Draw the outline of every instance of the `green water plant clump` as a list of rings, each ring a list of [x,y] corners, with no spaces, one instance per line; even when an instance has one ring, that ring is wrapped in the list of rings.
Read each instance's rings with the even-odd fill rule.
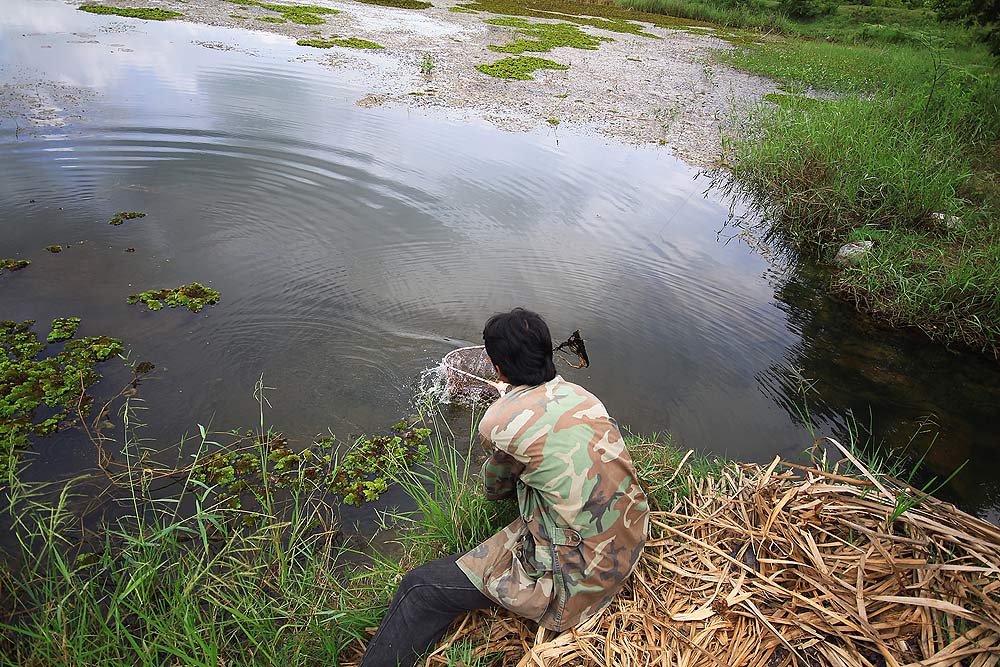
[[[142,212],[131,212],[117,212],[107,223],[114,226],[120,226],[127,220],[142,218],[146,216],[146,214]]]
[[[150,20],[167,20],[182,16],[182,13],[156,8],[124,8],[100,5],[82,5],[77,8],[86,12],[103,15],[113,15],[131,18],[136,18]]]
[[[8,258],[0,260],[0,273],[4,270],[11,272],[20,270],[31,264],[30,260],[19,260]]]
[[[333,452],[340,442],[332,437],[318,439],[302,451],[295,451],[283,435],[269,431],[263,438],[249,431],[235,443],[217,452],[200,458],[193,470],[194,479],[215,487],[216,498],[231,509],[244,509],[251,500],[260,498],[272,490],[286,490],[296,492],[315,490],[340,496],[345,503],[355,505],[376,500],[388,489],[392,474],[423,459],[429,451],[425,443],[431,432],[429,428],[407,428],[395,434],[358,438],[340,461]]]
[[[76,334],[81,322],[81,318],[57,318],[53,321],[51,330],[47,338],[47,343],[54,343],[70,339]]]
[[[565,70],[570,67],[547,59],[531,56],[520,56],[501,59],[493,63],[476,65],[476,69],[493,77],[515,80],[533,80],[531,73],[539,69]]]
[[[84,415],[88,414],[92,399],[85,391],[101,378],[94,366],[125,350],[120,340],[104,336],[68,341],[61,352],[53,356],[45,343],[40,342],[32,329],[34,321],[29,320],[24,322],[0,321],[0,345],[4,353],[0,356],[0,472],[6,472],[15,459],[16,451],[28,446],[30,437],[50,435],[77,410]],[[74,335],[79,323],[78,318],[62,318],[55,320],[48,341],[59,341]]]
[[[448,8],[448,12],[458,13],[462,13],[477,14],[481,12],[475,10],[466,8],[461,6],[453,6]]]
[[[281,14],[283,20],[304,25],[317,25],[326,22],[320,15],[331,15],[340,13],[339,10],[312,5],[286,5],[260,2],[256,0],[226,0],[232,3],[245,6],[255,6]]]
[[[172,308],[182,306],[196,313],[201,311],[205,305],[217,304],[220,299],[220,293],[197,282],[177,287],[152,290],[130,295],[127,300],[128,304],[143,303],[152,311],[160,310],[165,305]]]
[[[62,252],[63,249],[61,245],[50,245],[46,247],[46,250],[51,253],[58,253]]]
[[[423,0],[354,0],[366,4],[405,9],[426,9],[433,6],[431,2],[427,2]]]
[[[520,54],[526,51],[535,52],[548,52],[554,48],[564,46],[595,51],[602,42],[615,41],[611,38],[595,36],[585,32],[576,25],[568,23],[533,23],[523,18],[507,16],[484,20],[486,24],[516,28],[517,32],[527,35],[529,39],[518,39],[504,46],[490,45],[489,49],[498,52]]]
[[[334,38],[325,39],[301,39],[297,41],[297,45],[318,48],[331,48],[335,46],[363,49],[383,49],[383,46],[374,42],[357,38]]]

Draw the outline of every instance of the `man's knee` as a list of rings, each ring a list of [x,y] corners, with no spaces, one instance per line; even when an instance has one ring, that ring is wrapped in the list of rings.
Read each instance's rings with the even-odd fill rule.
[[[435,583],[433,577],[433,573],[425,566],[421,566],[406,573],[402,579],[399,587],[401,591],[409,592],[426,585]]]

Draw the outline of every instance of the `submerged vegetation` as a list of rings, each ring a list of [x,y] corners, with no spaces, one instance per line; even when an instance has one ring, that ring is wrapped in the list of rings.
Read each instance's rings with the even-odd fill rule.
[[[547,59],[531,56],[522,56],[501,59],[493,63],[476,65],[476,69],[493,77],[516,80],[533,80],[531,73],[539,69],[565,70],[570,67]]]
[[[0,260],[0,274],[4,271],[12,272],[20,270],[30,265],[30,260],[8,258]]]
[[[117,212],[107,223],[114,226],[120,226],[127,220],[137,219],[145,217],[147,215],[142,212],[131,212]]]
[[[197,282],[193,282],[188,285],[182,285],[176,288],[167,288],[147,291],[131,295],[126,299],[129,304],[141,303],[146,305],[150,311],[156,311],[162,309],[164,305],[173,308],[180,306],[186,308],[195,313],[200,312],[205,305],[217,304],[220,298],[220,293]]]
[[[17,450],[27,447],[30,436],[43,436],[53,434],[63,422],[70,420],[70,414],[88,415],[92,399],[85,391],[101,378],[94,366],[124,351],[121,341],[107,336],[89,337],[64,343],[63,350],[56,354],[44,343],[40,342],[32,329],[34,321],[23,322],[7,321],[0,322],[0,346],[4,350],[0,360],[0,472],[7,473],[14,465]],[[80,322],[78,318],[60,318],[55,320],[47,339],[51,343],[72,338]]]
[[[330,48],[337,46],[349,48],[368,49],[383,49],[383,46],[374,42],[357,38],[339,38],[333,37],[332,38],[298,39],[297,44],[301,46],[307,46],[317,48]]]
[[[136,18],[150,20],[166,20],[183,16],[183,13],[156,8],[124,8],[100,5],[82,5],[77,8],[86,12],[103,15],[113,15],[131,18]]]

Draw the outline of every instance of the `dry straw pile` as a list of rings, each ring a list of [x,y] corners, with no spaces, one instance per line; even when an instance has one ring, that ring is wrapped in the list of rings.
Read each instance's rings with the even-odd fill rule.
[[[813,665],[850,666],[910,665],[991,667],[1000,663],[1000,530],[930,496],[892,520],[905,487],[871,474],[857,460],[851,461],[863,473],[856,478],[776,461],[771,466],[733,465],[720,476],[695,482],[695,492],[672,509],[653,513],[648,549],[628,586],[610,607],[578,628],[555,636],[502,612],[469,614],[427,661],[428,666],[446,664],[460,653],[476,662],[522,666],[593,665],[616,667],[639,665],[693,667]]]

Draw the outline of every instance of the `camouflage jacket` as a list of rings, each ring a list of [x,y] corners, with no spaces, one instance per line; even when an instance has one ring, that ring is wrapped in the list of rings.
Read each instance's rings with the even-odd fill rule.
[[[641,555],[648,526],[648,503],[636,480],[633,465],[620,434],[601,402],[587,391],[558,377],[543,385],[517,387],[494,403],[483,416],[478,432],[494,448],[483,469],[487,495],[494,499],[516,496],[521,517],[459,559],[458,566],[483,593],[507,609],[556,631],[576,626],[605,607],[623,585]]]

